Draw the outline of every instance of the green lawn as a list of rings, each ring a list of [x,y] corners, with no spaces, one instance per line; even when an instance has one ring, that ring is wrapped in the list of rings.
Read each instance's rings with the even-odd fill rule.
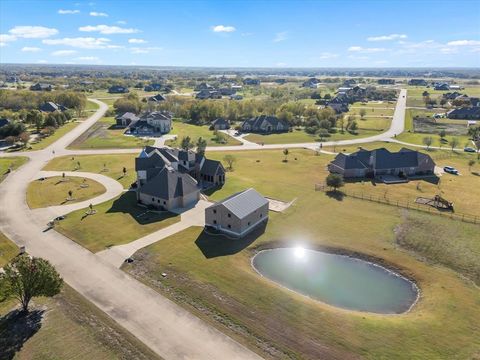
[[[105,249],[110,246],[128,243],[172,224],[180,220],[180,217],[172,213],[166,212],[159,213],[149,212],[145,209],[136,205],[136,196],[134,192],[127,192],[116,198],[95,206],[96,214],[87,216],[86,215],[87,208],[76,211],[67,215],[66,219],[61,221],[55,228],[59,232],[93,252],[97,252]]]
[[[174,147],[179,146],[182,138],[189,136],[195,144],[199,136],[206,140],[208,146],[240,145],[243,143],[225,134],[224,135],[226,143],[218,143],[213,140],[214,136],[214,132],[209,129],[209,126],[206,125],[202,126],[193,125],[185,123],[181,121],[173,121],[172,125],[172,129],[169,135],[176,135],[178,139],[174,140],[170,140],[166,142],[166,145]]]
[[[252,186],[264,195],[287,201],[298,199],[285,213],[270,213],[270,220],[264,233],[257,233],[244,240],[232,240],[204,235],[201,228],[193,227],[139,251],[135,256],[138,261],[123,266],[125,270],[241,342],[269,358],[305,358],[427,359],[476,358],[480,350],[480,311],[480,291],[456,272],[475,279],[480,261],[480,233],[477,226],[412,211],[406,213],[398,208],[345,197],[341,200],[313,190],[314,184],[323,181],[326,175],[325,165],[333,157],[323,154],[316,156],[312,151],[292,149],[286,164],[282,151],[249,151],[232,153],[237,159],[234,171],[227,173],[227,181],[224,187],[209,196],[215,200]],[[421,290],[421,299],[410,313],[397,316],[386,316],[346,311],[317,302],[289,291],[261,277],[251,268],[250,260],[257,249],[279,245],[283,246],[328,247],[366,254],[416,280]],[[397,237],[399,225],[408,228],[406,241]],[[440,243],[431,239],[423,241],[429,233],[445,235]],[[225,153],[210,153],[211,158],[222,159]],[[410,226],[412,221],[421,222],[421,226]],[[455,242],[457,246],[448,246],[446,242]],[[469,258],[461,259],[468,252]]]
[[[18,250],[17,246],[4,235],[0,232],[0,269],[4,266],[18,254]]]
[[[13,170],[17,169],[28,161],[28,157],[11,157],[7,158],[0,158],[0,184],[8,175],[8,169],[10,168]]]
[[[55,132],[50,136],[43,138],[38,142],[29,144],[30,148],[29,150],[41,150],[47,147],[59,139],[72,130],[81,123],[77,121],[72,121],[67,123],[55,130]]]
[[[104,155],[100,156],[86,155],[72,157],[68,156],[58,157],[49,162],[42,170],[63,171],[77,171],[99,173],[112,178],[120,182],[125,188],[129,188],[132,183],[136,181],[136,174],[134,170],[134,160],[137,155],[135,154],[114,154],[110,155]],[[127,174],[123,177],[123,170],[124,166],[127,170]],[[80,169],[78,169],[78,162],[80,162]],[[104,171],[105,167],[105,164],[108,171]]]
[[[90,199],[100,195],[106,191],[105,187],[101,184],[91,179],[85,179],[78,177],[66,177],[64,182],[62,176],[51,177],[42,181],[36,180],[30,183],[27,189],[27,195],[26,199],[27,203],[30,208],[37,208],[74,203]],[[67,201],[69,191],[73,191],[72,200]],[[83,186],[88,185],[88,187]]]
[[[22,340],[19,340],[18,328],[26,321],[19,317],[6,319],[6,316],[17,306],[13,300],[0,303],[0,358],[22,360],[85,359],[107,360],[118,359],[159,359],[159,357],[102,311],[86,300],[69,286],[65,285],[61,293],[53,298],[34,298],[32,311],[29,317],[31,328],[23,327]],[[42,316],[41,324],[35,316],[38,310]],[[38,331],[30,330],[40,325]],[[17,336],[13,341],[12,336]]]
[[[87,103],[85,109],[87,111],[94,111],[98,110],[99,106],[98,104],[92,101],[87,101]]]
[[[141,148],[146,145],[153,145],[154,140],[147,140],[137,137],[124,135],[125,129],[118,129],[114,128],[115,120],[113,117],[104,117],[94,124],[74,141],[69,147],[72,149],[93,149],[128,148]]]

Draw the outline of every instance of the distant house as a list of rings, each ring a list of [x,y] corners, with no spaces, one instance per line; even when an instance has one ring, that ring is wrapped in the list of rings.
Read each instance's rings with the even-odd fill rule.
[[[108,93],[128,93],[129,91],[130,90],[126,87],[117,85],[113,85],[115,86],[111,86],[108,90]]]
[[[357,152],[347,155],[342,153],[338,154],[332,162],[328,166],[328,170],[332,173],[336,173],[340,174],[346,178],[372,178],[384,175],[393,175],[406,177],[417,175],[429,175],[434,173],[435,164],[429,155],[416,151],[411,150],[403,147],[399,152],[391,152],[384,148],[369,151],[363,149]]]
[[[233,94],[235,95],[231,95],[230,98],[229,96],[230,100],[242,100],[243,98],[243,96],[237,94]]]
[[[440,91],[447,90],[451,89],[450,88],[450,87],[448,83],[437,83],[436,85],[435,83],[434,90]]]
[[[213,228],[228,235],[240,238],[246,235],[259,226],[268,222],[268,212],[269,204],[268,200],[251,187],[250,189],[239,192],[205,209],[205,226]]]
[[[196,94],[196,99],[221,99],[222,96],[220,92],[215,90],[202,90]]]
[[[155,91],[159,91],[162,90],[163,86],[162,84],[158,83],[153,83],[149,85],[147,85],[144,87],[144,91],[149,92]]]
[[[452,90],[463,90],[464,88],[463,86],[459,85],[449,85],[449,89]]]
[[[30,86],[30,90],[35,91],[51,91],[53,90],[53,86],[49,84],[40,83],[36,83],[36,84]]]
[[[473,106],[469,107],[462,107],[451,110],[447,113],[447,117],[450,119],[457,119],[476,120],[480,119],[480,106]]]
[[[454,92],[450,92],[442,94],[442,97],[445,99],[450,100],[454,100],[461,96],[468,96],[460,93],[456,91]],[[427,91],[427,95],[422,95],[424,96],[428,96],[429,94]]]
[[[395,80],[393,79],[378,79],[377,82],[379,85],[393,85],[395,84]]]
[[[226,96],[234,95],[236,92],[236,90],[232,88],[221,88],[217,91],[219,91],[221,95]]]
[[[338,95],[334,98],[331,100],[327,102],[326,106],[331,108],[338,114],[346,112],[350,111],[349,110],[349,105],[348,107],[349,101],[348,103],[349,99],[347,95],[343,94],[344,95]]]
[[[343,82],[343,86],[346,87],[350,87],[357,84],[356,80],[354,79],[347,79]]]
[[[225,181],[225,171],[222,164],[218,161],[208,159],[193,152],[179,149],[150,147],[146,146],[135,160],[135,169],[137,173],[137,201],[142,204],[155,207],[160,209],[171,210],[177,208],[188,207],[195,204],[199,199],[201,188],[216,185],[222,185]]]
[[[130,112],[127,112],[123,114],[116,117],[115,118],[116,122],[116,126],[122,128],[128,127],[132,122],[135,122],[140,119],[135,114]]]
[[[243,84],[246,85],[255,86],[260,85],[260,80],[258,79],[247,78],[243,79]]]
[[[275,133],[288,132],[291,126],[285,121],[281,120],[274,116],[261,115],[254,118],[246,120],[242,123],[241,128],[242,132],[265,133]]]
[[[67,109],[65,106],[51,102],[46,102],[41,105],[40,104],[39,110],[45,112],[66,111]]]
[[[230,124],[229,121],[223,118],[218,118],[213,121],[212,122],[210,128],[212,130],[225,130],[230,128]]]
[[[194,88],[194,91],[211,90],[215,90],[215,87],[205,82],[203,82],[199,84]]]
[[[9,124],[10,124],[10,120],[5,118],[0,118],[0,128],[1,128]]]
[[[172,116],[170,113],[162,111],[154,111],[142,114],[139,119],[133,122],[133,120],[129,126],[128,132],[131,134],[140,135],[150,135],[165,134],[170,132],[172,127]]]
[[[315,78],[309,78],[309,79],[302,83],[302,87],[307,88],[311,88],[316,89],[317,87],[320,82],[321,81]]]
[[[159,102],[164,101],[166,100],[164,96],[160,94],[155,95],[150,97],[149,96],[147,100],[151,102]]]
[[[278,84],[282,85],[286,83],[286,79],[281,78],[279,79],[275,79],[274,82]]]
[[[427,86],[428,84],[426,80],[422,79],[411,79],[408,81],[408,85],[415,86]]]

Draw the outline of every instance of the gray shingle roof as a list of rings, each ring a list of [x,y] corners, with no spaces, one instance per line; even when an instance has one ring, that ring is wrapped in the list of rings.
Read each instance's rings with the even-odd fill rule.
[[[147,183],[138,190],[143,194],[168,200],[187,195],[200,190],[198,189],[197,183],[190,175],[183,173],[164,167],[160,172]]]
[[[214,176],[216,174],[219,167],[224,171],[223,165],[222,165],[220,161],[208,159],[205,159],[202,166],[200,170],[202,174]]]
[[[265,198],[254,189],[251,188],[232,195],[212,206],[217,206],[218,204],[222,204],[233,214],[237,217],[241,219],[245,217],[261,207],[268,204],[268,200]]]

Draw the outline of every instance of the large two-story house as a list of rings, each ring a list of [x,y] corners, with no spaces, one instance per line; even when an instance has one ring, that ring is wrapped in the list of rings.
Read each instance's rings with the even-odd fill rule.
[[[265,133],[274,133],[289,132],[290,126],[288,122],[281,120],[274,116],[261,115],[250,119],[246,120],[242,123],[241,128],[242,132]]]
[[[170,132],[172,127],[172,114],[168,112],[162,111],[154,111],[152,112],[147,112],[143,114],[136,120],[131,122],[128,126],[128,133],[135,135],[154,135],[165,134]]]

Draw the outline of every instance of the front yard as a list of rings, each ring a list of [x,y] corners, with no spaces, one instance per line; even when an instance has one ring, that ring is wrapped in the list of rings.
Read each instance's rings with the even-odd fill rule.
[[[241,145],[242,143],[232,137],[225,134],[220,134],[225,141],[226,142],[217,142],[214,138],[215,136],[213,131],[209,129],[209,126],[205,125],[202,126],[189,124],[181,121],[176,120],[172,122],[172,128],[169,135],[175,135],[177,136],[176,140],[170,140],[166,141],[166,145],[173,147],[179,147],[181,141],[183,137],[189,136],[194,144],[195,144],[198,138],[201,137],[207,141],[207,146],[214,146],[237,145]]]

